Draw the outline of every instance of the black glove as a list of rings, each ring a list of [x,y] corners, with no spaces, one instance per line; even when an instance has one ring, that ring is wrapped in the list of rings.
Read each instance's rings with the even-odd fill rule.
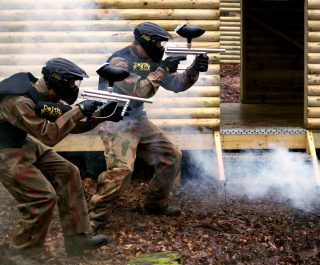
[[[93,113],[97,110],[98,107],[104,105],[102,104],[104,103],[93,100],[85,100],[80,103],[76,104],[79,108],[83,114],[83,115],[87,117],[91,117]]]
[[[200,72],[206,72],[208,70],[209,58],[207,55],[201,54],[196,56],[192,65],[192,68],[197,71]]]
[[[68,105],[65,105],[57,103],[50,102],[38,101],[36,104],[35,109],[35,113],[39,116],[45,118],[50,121],[55,121],[55,120],[66,112],[72,109],[72,107]]]
[[[170,73],[173,73],[177,71],[180,61],[188,59],[185,57],[187,56],[177,56],[175,57],[171,56],[169,57],[168,57],[164,60],[160,62],[159,66],[165,70]]]
[[[100,115],[102,118],[106,118],[109,121],[117,122],[123,119],[123,117],[121,114],[123,111],[124,106],[119,106],[119,103],[114,101],[114,102],[109,103],[104,105],[100,110]],[[131,109],[129,106],[124,114],[124,116],[128,116]]]

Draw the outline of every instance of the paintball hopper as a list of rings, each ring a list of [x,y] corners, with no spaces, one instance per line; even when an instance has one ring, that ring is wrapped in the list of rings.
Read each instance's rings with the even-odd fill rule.
[[[113,87],[114,82],[121,81],[128,77],[130,74],[126,69],[109,65],[109,63],[106,63],[104,64],[96,70],[97,74],[101,77],[105,79],[109,82],[109,87]]]
[[[180,24],[182,25],[177,26],[175,30],[176,33],[182,37],[187,39],[188,47],[189,49],[191,46],[192,39],[197,38],[204,34],[205,32],[205,30],[204,30],[198,26],[189,25],[185,24]]]

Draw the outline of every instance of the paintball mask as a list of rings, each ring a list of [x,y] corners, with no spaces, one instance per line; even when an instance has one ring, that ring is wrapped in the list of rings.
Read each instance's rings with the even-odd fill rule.
[[[164,47],[160,46],[160,48],[157,44],[158,41],[167,41],[172,38],[170,34],[161,27],[154,23],[150,22],[145,22],[140,24],[135,28],[134,32],[135,40],[142,46],[146,53],[151,59],[154,62],[159,62],[162,58],[164,54]]]
[[[46,64],[42,69],[42,73],[46,82],[47,82],[48,86],[53,88],[59,98],[63,100],[69,104],[73,104],[76,100],[78,96],[80,84],[84,77],[89,78],[85,71],[72,62],[66,59],[60,58],[55,58],[50,60]]]

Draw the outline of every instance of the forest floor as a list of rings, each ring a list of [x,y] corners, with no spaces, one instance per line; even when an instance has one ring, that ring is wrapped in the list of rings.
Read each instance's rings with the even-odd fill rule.
[[[187,176],[190,171],[198,169],[189,163],[190,169],[186,168],[188,163],[183,162],[182,186],[174,190],[170,199],[172,204],[180,206],[184,213],[178,217],[157,216],[147,215],[142,211],[143,196],[148,186],[148,174],[136,174],[130,186],[117,203],[108,217],[107,226],[99,231],[109,237],[111,242],[85,257],[68,258],[64,252],[63,237],[57,212],[55,212],[49,231],[45,246],[47,253],[40,255],[39,259],[42,264],[59,264],[124,265],[132,258],[146,253],[167,252],[178,253],[182,258],[182,264],[187,265],[237,265],[262,264],[269,265],[284,264],[320,264],[320,208],[316,200],[307,211],[293,206],[290,200],[279,200],[277,191],[267,193],[263,196],[253,200],[247,196],[241,196],[231,191],[232,187],[219,182],[212,178],[201,178],[201,170],[191,176]],[[10,239],[19,216],[16,207],[16,203],[4,188],[0,186],[1,201],[0,208],[0,233],[1,238],[0,253],[2,253]],[[221,93],[224,102],[234,102],[239,100],[239,66],[230,65],[223,68],[221,74],[222,89]],[[88,200],[95,191],[95,180],[84,175],[83,185]]]

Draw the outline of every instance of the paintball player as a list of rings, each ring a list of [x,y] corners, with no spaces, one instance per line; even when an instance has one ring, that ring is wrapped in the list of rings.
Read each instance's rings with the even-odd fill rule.
[[[143,103],[137,101],[130,103],[131,109],[130,116],[118,123],[106,122],[99,125],[99,134],[103,141],[105,146],[106,171],[102,172],[98,177],[96,194],[93,195],[89,203],[89,214],[91,225],[94,230],[104,226],[108,212],[112,204],[126,189],[133,173],[135,160],[138,156],[149,165],[153,166],[155,171],[144,202],[144,212],[152,214],[175,216],[182,214],[179,207],[168,204],[168,198],[176,177],[180,174],[181,160],[181,152],[156,125],[149,121],[143,108]],[[196,56],[191,66],[181,72],[177,71],[180,60],[186,60],[186,56],[168,57],[163,60],[164,48],[161,44],[172,38],[168,32],[158,25],[151,22],[145,22],[138,25],[134,30],[134,40],[132,44],[112,54],[107,60],[112,66],[123,67],[131,73],[127,78],[114,84],[113,92],[144,98],[149,98],[155,95],[160,86],[176,93],[187,90],[198,80],[199,72],[206,72],[208,68],[208,55]],[[105,89],[107,80],[100,77],[99,82],[99,89]]]
[[[72,104],[77,100],[80,81],[88,77],[85,71],[72,62],[62,58],[55,58],[48,61],[42,69],[43,76],[37,80],[31,73],[17,73],[0,82],[0,180],[6,188],[18,203],[18,210],[23,214],[11,243],[6,258],[8,264],[37,264],[32,255],[40,250],[44,243],[55,205],[57,203],[64,236],[65,249],[68,255],[82,255],[85,250],[96,249],[107,243],[107,238],[103,235],[97,235],[93,236],[89,220],[86,202],[83,192],[80,175],[78,168],[48,147],[56,144],[71,132],[82,132],[90,130],[106,119],[92,118],[93,113],[97,114],[96,110],[101,103],[89,100],[83,101],[73,107],[67,104]],[[109,119],[115,122],[120,120],[121,108]],[[108,105],[99,112],[107,112]]]

